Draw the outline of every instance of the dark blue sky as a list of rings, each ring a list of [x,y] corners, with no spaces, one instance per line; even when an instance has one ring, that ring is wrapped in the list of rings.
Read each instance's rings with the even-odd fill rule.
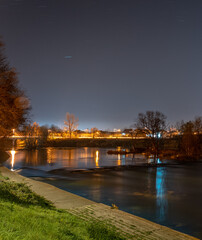
[[[6,46],[6,54],[12,66],[16,68],[19,73],[19,79],[22,86],[26,91],[31,100],[33,119],[41,124],[50,123],[62,125],[65,118],[66,112],[74,113],[79,119],[79,128],[96,127],[106,129],[129,127],[133,123],[139,112],[143,112],[147,110],[159,110],[168,116],[168,122],[174,122],[180,120],[191,120],[197,115],[202,115],[202,0],[79,0],[0,0],[0,33]]]

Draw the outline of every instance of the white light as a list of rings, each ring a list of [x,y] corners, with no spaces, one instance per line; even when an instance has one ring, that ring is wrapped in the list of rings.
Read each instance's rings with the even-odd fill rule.
[[[11,163],[11,171],[15,171],[14,170],[13,167],[14,169],[15,155],[16,151],[15,150],[11,150],[11,154],[12,158]]]

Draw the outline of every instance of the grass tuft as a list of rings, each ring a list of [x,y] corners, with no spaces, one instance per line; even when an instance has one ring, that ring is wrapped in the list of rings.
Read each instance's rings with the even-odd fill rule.
[[[33,192],[26,184],[22,183],[18,183],[2,180],[0,184],[0,199],[11,202],[24,205],[25,206],[35,205],[40,206],[44,208],[54,208],[52,203],[41,196]]]
[[[105,240],[123,240],[124,238],[120,236],[121,235],[117,233],[115,228],[110,225],[108,226],[103,222],[99,221],[101,222],[96,221],[98,222],[91,223],[89,227],[88,226],[88,231],[90,235],[91,238],[94,239],[100,240],[103,239],[102,236],[105,236]]]

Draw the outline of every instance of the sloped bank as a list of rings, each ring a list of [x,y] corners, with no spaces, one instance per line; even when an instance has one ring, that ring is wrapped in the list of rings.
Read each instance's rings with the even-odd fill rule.
[[[133,215],[127,213],[110,207],[101,203],[97,203],[70,193],[59,189],[51,185],[23,177],[14,172],[9,171],[6,167],[0,167],[0,171],[4,177],[9,177],[13,181],[28,184],[33,191],[49,200],[53,202],[56,207],[64,209],[68,212],[80,217],[80,219],[83,219],[88,222],[89,221],[102,220],[110,225],[115,226],[124,238],[129,239],[197,239],[190,236],[176,231]]]

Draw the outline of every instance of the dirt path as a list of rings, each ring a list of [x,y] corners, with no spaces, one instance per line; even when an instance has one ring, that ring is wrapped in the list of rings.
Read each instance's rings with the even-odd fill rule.
[[[26,178],[16,173],[11,171],[4,167],[0,167],[0,172],[4,177],[8,177],[11,181],[27,183],[31,188],[34,191],[38,194],[53,202],[57,208],[65,209],[69,212],[87,221],[94,220],[104,220],[105,222],[115,226],[119,232],[123,235],[128,239],[148,239],[179,240],[192,240],[196,238],[190,236],[160,225],[144,219],[122,211],[117,209],[113,209],[110,207],[101,203],[97,203],[76,195],[62,190],[55,187],[46,183],[36,181],[32,179]]]

